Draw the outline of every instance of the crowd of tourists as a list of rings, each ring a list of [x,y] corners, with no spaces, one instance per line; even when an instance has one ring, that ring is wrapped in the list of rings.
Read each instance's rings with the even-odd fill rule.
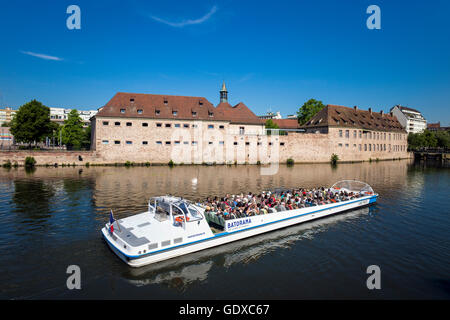
[[[343,191],[321,187],[322,188],[304,189],[302,188],[277,192],[266,191],[256,195],[250,192],[248,194],[232,195],[227,194],[225,197],[209,197],[200,203],[205,209],[206,212],[210,212],[222,217],[226,220],[250,216],[266,214],[295,209],[334,203],[358,198],[362,196],[360,193],[356,193]]]

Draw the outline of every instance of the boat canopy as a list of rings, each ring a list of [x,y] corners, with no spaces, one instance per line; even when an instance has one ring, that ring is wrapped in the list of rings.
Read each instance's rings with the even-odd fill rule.
[[[354,180],[342,180],[337,182],[330,188],[337,190],[345,190],[348,192],[353,192],[364,193],[373,194],[374,192],[371,186],[366,183],[360,181]]]
[[[174,216],[185,216],[187,219],[187,221],[195,221],[200,220],[203,218],[201,214],[195,206],[189,201],[185,199],[179,197],[167,196],[161,196],[157,197],[150,198],[149,203],[149,211],[154,213],[158,216],[158,220],[167,220],[170,215]]]

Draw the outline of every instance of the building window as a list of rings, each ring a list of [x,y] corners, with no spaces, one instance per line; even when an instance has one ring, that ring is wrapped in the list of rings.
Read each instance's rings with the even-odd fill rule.
[[[127,126],[132,126],[132,123],[131,122],[127,122],[126,125]]]
[[[171,126],[171,124],[170,123],[166,123],[165,126],[166,128],[170,128]]]
[[[373,145],[369,144],[369,151],[372,151],[372,147],[371,146]]]
[[[359,144],[359,151],[362,151],[362,146],[363,145]]]
[[[180,141],[175,141],[174,143],[175,145],[179,145],[180,143]]]
[[[184,129],[185,128],[189,128],[189,124],[183,124]]]
[[[349,146],[349,144],[344,144],[346,145],[344,146],[348,148]]]
[[[168,102],[165,98],[164,103],[166,106],[168,103]]]
[[[208,129],[214,129],[214,125],[208,125]]]
[[[158,145],[162,145],[162,142],[160,141],[156,141],[157,146]]]
[[[224,129],[224,125],[220,125],[219,128],[220,129]]]
[[[343,137],[343,130],[339,130],[339,137]]]
[[[338,147],[342,147],[343,146],[341,142],[340,144],[339,142]]]
[[[143,114],[143,110],[142,109],[138,109],[137,112],[139,114]]]
[[[120,141],[116,140],[115,139],[114,144],[119,145],[120,143]]]
[[[355,129],[353,132],[353,138],[357,138],[357,132]]]
[[[173,116],[177,116],[177,111],[172,111]]]
[[[192,124],[192,128],[197,128],[199,126],[196,124]]]
[[[238,145],[238,142],[235,142],[232,144],[237,145]]]
[[[142,141],[143,146],[144,145],[148,145],[148,141]]]
[[[132,141],[126,141],[127,146],[128,145],[131,145],[132,143]]]
[[[242,135],[245,133],[245,127],[239,127],[239,134]]]
[[[125,109],[120,109],[120,113],[125,113]]]
[[[106,126],[110,125],[109,124],[109,121],[103,121],[103,125]]]
[[[280,146],[284,146],[286,144],[284,142],[280,142]]]
[[[174,124],[174,127],[179,128],[180,128],[180,124],[176,123],[178,124]]]
[[[115,126],[120,126],[120,122],[115,122]]]
[[[155,110],[155,115],[160,115],[160,110]]]
[[[245,145],[250,145],[250,142],[245,142]]]
[[[204,104],[203,103],[200,99],[199,104],[200,106]]]
[[[162,123],[156,123],[156,127],[162,127]]]
[[[190,143],[188,141],[184,141],[184,142],[182,143],[186,145]]]
[[[213,117],[214,115],[214,113],[212,112],[208,112],[209,117]]]
[[[166,145],[170,145],[171,143],[171,141],[166,141],[165,143]]]
[[[148,123],[142,123],[143,128],[144,127],[148,127]]]
[[[224,141],[219,141],[219,145],[224,145]]]
[[[197,113],[198,112],[192,111],[192,116],[195,117],[196,117]]]
[[[367,151],[367,144],[364,144],[364,151]]]
[[[362,138],[362,132],[363,131],[359,130],[359,138]]]
[[[192,141],[192,145],[197,145],[197,141]]]
[[[208,144],[211,145],[214,143],[211,141],[209,141]]]
[[[109,144],[109,141],[107,140],[102,140],[102,144]]]

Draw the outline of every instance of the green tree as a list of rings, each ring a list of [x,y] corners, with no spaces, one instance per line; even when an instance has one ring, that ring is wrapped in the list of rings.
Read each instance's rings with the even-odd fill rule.
[[[325,105],[321,102],[323,101],[318,101],[314,99],[310,99],[302,105],[297,113],[298,117],[298,121],[300,125],[303,125],[309,121],[314,115],[325,107]]]
[[[90,149],[91,139],[91,126],[90,124],[85,128],[84,129],[83,134],[84,134],[82,146],[87,149]]]
[[[83,123],[81,119],[77,110],[73,109],[68,115],[68,119],[64,121],[64,124],[62,128],[62,143],[66,145],[68,149],[80,149],[82,145],[85,140],[85,132],[83,128]]]
[[[51,135],[53,126],[50,120],[50,109],[37,100],[33,100],[20,107],[11,122],[11,133],[13,134],[16,141],[21,142],[28,143],[30,147],[33,142],[39,142],[44,140],[46,136]]]
[[[275,123],[274,123],[272,119],[267,119],[269,120],[266,120],[265,124],[265,128],[268,129],[279,129],[279,126]],[[269,135],[271,134],[271,130],[267,131],[267,134]]]
[[[448,131],[437,131],[435,134],[435,136],[437,140],[437,146],[443,148],[450,148],[450,132]]]

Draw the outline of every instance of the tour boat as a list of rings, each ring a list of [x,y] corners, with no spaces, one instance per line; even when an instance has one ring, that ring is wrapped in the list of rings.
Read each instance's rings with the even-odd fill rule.
[[[102,229],[103,236],[112,251],[131,267],[139,267],[228,243],[260,234],[338,213],[370,205],[376,202],[378,196],[368,184],[359,181],[349,180],[343,180],[334,184],[329,190],[333,192],[345,192],[357,195],[348,200],[265,214],[255,215],[232,219],[226,219],[211,212],[206,211],[204,206],[179,197],[171,196],[164,196],[154,197],[149,200],[148,211],[115,221],[111,212],[109,221]]]

